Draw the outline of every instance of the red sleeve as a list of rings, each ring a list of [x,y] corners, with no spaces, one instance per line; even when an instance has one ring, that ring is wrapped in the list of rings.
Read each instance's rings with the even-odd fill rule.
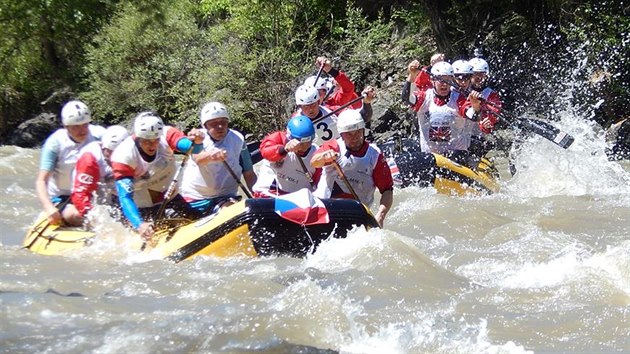
[[[169,147],[175,151],[177,150],[177,143],[181,138],[185,138],[186,136],[185,134],[178,129],[173,127],[168,127],[167,130],[166,135],[166,139],[169,146]]]
[[[281,160],[285,158],[287,153],[281,155],[281,149],[282,151],[287,141],[286,134],[285,132],[279,131],[280,132],[275,132],[268,135],[263,139],[260,145],[259,149],[263,158],[272,162],[276,162]]]
[[[424,66],[420,71],[414,83],[419,91],[424,91],[428,89],[433,88],[428,71],[428,67]]]
[[[329,140],[322,145],[316,150],[315,154],[318,154],[327,151],[332,150],[337,152],[341,152],[340,151],[339,145],[338,145],[336,140]]]
[[[86,152],[78,159],[75,169],[75,175],[73,183],[73,187],[71,197],[72,204],[75,205],[81,216],[83,216],[92,208],[91,200],[93,192],[97,189],[100,178],[100,171],[98,162],[92,153]]]
[[[132,167],[123,163],[115,162],[112,161],[112,168],[115,181],[116,180],[118,180],[122,178],[132,178],[134,177],[135,169]]]
[[[468,110],[468,109],[472,109],[472,104],[465,95],[461,94],[459,94],[457,99],[457,103],[458,111],[461,117],[465,119],[469,119],[466,114]]]
[[[490,94],[486,100],[486,102],[482,102],[481,107],[481,117],[480,121],[487,118],[489,120],[493,127],[489,129],[487,129],[481,125],[481,121],[479,124],[480,130],[484,133],[488,134],[492,132],[494,126],[499,119],[499,115],[501,111],[502,103],[500,98],[497,92],[493,90]]]
[[[354,83],[350,80],[344,72],[339,71],[338,75],[334,77],[336,81],[340,88],[339,91],[332,95],[327,101],[327,106],[340,106],[349,102],[359,97],[355,91],[355,87]],[[360,109],[362,104],[359,100],[350,106],[355,109]]]
[[[415,98],[416,96],[416,101],[414,105],[410,108],[416,112],[418,112],[422,106],[425,100],[427,90],[423,90],[415,91],[414,94]]]
[[[376,186],[382,194],[386,190],[392,190],[394,184],[390,169],[385,159],[384,154],[380,153],[375,167],[373,173],[373,180]]]
[[[490,114],[496,115],[500,114],[502,106],[502,102],[501,99],[496,91],[492,91],[486,100],[487,101],[482,103],[482,111],[487,112]],[[494,117],[496,121],[498,117]]]

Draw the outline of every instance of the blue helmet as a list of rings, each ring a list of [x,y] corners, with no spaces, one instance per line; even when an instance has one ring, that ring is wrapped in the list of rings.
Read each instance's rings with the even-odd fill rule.
[[[287,125],[287,132],[289,139],[296,139],[302,142],[309,142],[313,140],[315,136],[315,130],[311,120],[307,117],[303,115],[298,115],[291,119],[290,120]]]

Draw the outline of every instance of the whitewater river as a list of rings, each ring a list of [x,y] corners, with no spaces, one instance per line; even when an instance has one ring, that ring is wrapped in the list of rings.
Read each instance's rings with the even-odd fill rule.
[[[566,151],[539,137],[528,138],[516,160],[517,175],[503,180],[502,191],[492,196],[461,198],[437,195],[432,188],[395,190],[395,201],[384,230],[358,230],[345,239],[329,240],[305,260],[284,257],[223,259],[202,257],[176,264],[149,258],[125,247],[133,234],[106,220],[100,225],[99,240],[91,249],[64,256],[38,256],[20,248],[22,238],[39,211],[34,189],[39,150],[0,146],[0,353],[87,353],[277,352],[310,353],[335,351],[351,353],[496,353],[545,352],[630,352],[630,164],[606,161],[600,131],[585,122],[567,118],[554,124],[576,136],[576,143]]]

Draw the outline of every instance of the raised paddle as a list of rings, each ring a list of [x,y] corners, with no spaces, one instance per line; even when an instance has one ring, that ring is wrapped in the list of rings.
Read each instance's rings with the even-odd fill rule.
[[[320,117],[313,119],[312,123],[314,124],[330,116],[335,114],[353,104],[360,100],[364,99],[367,96],[363,94],[354,99],[340,106],[334,110]]]
[[[314,86],[316,86],[317,82],[321,75],[324,67],[325,65],[325,61],[323,61],[318,71],[314,82],[313,83]]]
[[[223,160],[222,162],[230,174],[241,188],[247,198],[253,198],[251,193],[248,188],[244,185],[227,162],[228,161]]]

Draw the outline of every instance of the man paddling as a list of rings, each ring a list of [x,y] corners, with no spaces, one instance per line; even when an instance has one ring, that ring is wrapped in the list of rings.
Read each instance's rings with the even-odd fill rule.
[[[194,133],[200,133],[203,138],[201,151],[193,153],[192,158],[184,169],[181,188],[182,195],[189,205],[203,215],[213,213],[240,200],[238,189],[241,176],[245,179],[247,186],[251,189],[256,182],[257,177],[254,171],[250,155],[241,133],[228,127],[230,116],[225,106],[218,102],[208,102],[201,110],[200,115],[201,129],[196,129]]]
[[[59,224],[63,219],[71,219],[76,210],[66,209],[71,194],[72,184],[72,172],[79,157],[81,149],[91,142],[99,140],[106,129],[99,126],[91,125],[91,112],[85,103],[74,100],[66,103],[63,107],[61,113],[61,121],[64,127],[58,130],[48,137],[42,149],[40,163],[40,170],[36,180],[36,190],[38,197],[51,224]]]
[[[259,178],[253,189],[254,196],[260,198],[285,194],[294,192],[304,188],[312,191],[319,181],[321,174],[321,168],[314,168],[310,163],[315,151],[319,147],[311,142],[315,137],[315,130],[312,123],[308,117],[300,115],[291,119],[287,124],[286,131],[275,132],[268,135],[261,141],[260,150],[264,160],[259,173]]]
[[[409,73],[402,90],[402,101],[410,105],[416,113],[419,129],[420,146],[422,151],[442,154],[458,163],[468,164],[470,140],[471,139],[470,124],[467,120],[477,121],[481,107],[481,102],[477,93],[470,94],[468,98],[451,89],[451,84],[454,80],[454,71],[450,64],[442,61],[432,65],[431,72],[432,88],[421,91],[411,92],[411,84],[419,74],[419,70],[410,66]]]
[[[388,165],[382,153],[376,145],[370,144],[365,140],[365,123],[360,113],[356,110],[347,110],[340,113],[337,125],[341,134],[340,138],[326,143],[317,150],[311,161],[312,166],[316,168],[323,168],[323,172],[314,195],[320,198],[338,198],[357,199],[368,206],[373,203],[375,191],[377,187],[381,194],[378,211],[375,216],[378,223],[382,226],[385,218],[393,203],[393,179]]]
[[[163,204],[168,202],[171,210],[176,214],[183,217],[197,217],[196,211],[192,210],[178,193],[171,201],[164,200],[165,195],[175,176],[177,169],[174,152],[187,153],[192,149],[193,153],[201,149],[201,141],[203,137],[197,136],[189,138],[176,128],[171,126],[165,126],[162,120],[155,112],[142,112],[134,119],[134,134],[123,141],[114,151],[111,158],[117,193],[124,216],[143,239],[150,240],[154,233],[154,219]],[[193,138],[195,142],[195,148],[193,148]]]

